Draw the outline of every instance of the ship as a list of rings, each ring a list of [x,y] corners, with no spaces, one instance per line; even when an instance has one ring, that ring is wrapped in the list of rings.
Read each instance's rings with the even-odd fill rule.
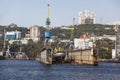
[[[61,62],[65,61],[66,53],[65,51],[59,51],[55,52],[53,56],[55,57],[53,57],[55,62]]]

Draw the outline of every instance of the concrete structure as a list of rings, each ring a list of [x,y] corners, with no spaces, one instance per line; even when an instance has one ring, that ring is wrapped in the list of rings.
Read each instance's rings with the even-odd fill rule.
[[[40,40],[40,27],[36,25],[32,26],[30,28],[30,38],[34,41],[36,41]]]
[[[28,44],[28,39],[22,39],[18,40],[9,40],[9,44],[13,44],[15,42],[19,42],[19,40],[21,44]]]
[[[4,33],[1,29],[0,32],[0,37],[2,37]]]
[[[74,42],[74,47],[77,49],[88,49],[93,47],[93,40],[91,39],[76,39],[75,37]]]
[[[68,51],[68,59],[72,61],[74,63],[81,64],[85,64],[98,65],[98,61],[97,57],[98,51],[92,48],[88,49],[81,50],[83,49],[81,49]]]
[[[103,36],[91,37],[93,40],[95,38],[97,40],[106,38],[112,40],[116,40],[116,36],[114,35],[103,35]]]
[[[27,55],[23,52],[16,52],[14,56],[16,57],[14,59],[20,60],[24,60],[27,59],[28,60],[29,59]]]
[[[118,24],[116,27],[116,31],[115,29],[116,33],[116,47],[115,45],[116,49],[116,57],[119,61],[120,59],[120,26]]]
[[[88,10],[81,12],[79,12],[79,16],[78,21],[79,19],[78,23],[81,24],[95,24],[95,13]]]
[[[26,35],[25,33],[25,38],[30,38],[30,34],[28,32]]]
[[[11,32],[6,32],[5,35],[5,40],[16,39],[22,38],[21,37],[21,32],[19,31],[13,31]]]
[[[74,46],[76,49],[80,49],[84,50],[85,49],[89,49],[95,47],[93,40],[94,42],[94,38],[92,39],[90,35],[86,34],[82,35],[81,34],[80,38],[77,39],[76,37],[74,40]]]
[[[115,49],[112,49],[112,59],[116,59],[116,54]]]
[[[53,50],[51,46],[44,46],[44,47],[40,49],[40,51],[37,55],[37,56],[36,60],[41,62],[45,64],[52,64],[52,60],[54,60],[52,58]]]
[[[113,21],[115,22],[107,23],[109,25],[116,25],[116,24],[120,25],[120,21]]]

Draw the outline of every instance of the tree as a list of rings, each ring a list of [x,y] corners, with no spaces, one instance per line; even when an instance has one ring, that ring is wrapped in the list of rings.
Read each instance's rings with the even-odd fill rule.
[[[110,59],[112,55],[112,49],[116,48],[115,47],[115,41],[113,41],[109,39],[105,38],[105,39],[98,40],[95,42],[97,47],[99,47],[99,57],[102,58],[106,59]]]
[[[33,59],[36,58],[37,54],[42,46],[42,42],[40,41],[36,42],[36,43],[32,41],[34,40],[29,40],[28,44],[24,45],[23,46],[23,50],[29,58]]]

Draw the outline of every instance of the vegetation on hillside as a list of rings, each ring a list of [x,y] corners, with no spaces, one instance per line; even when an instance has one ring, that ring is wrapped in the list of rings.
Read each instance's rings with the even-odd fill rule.
[[[87,24],[83,25],[75,25],[75,29],[74,36],[75,38],[79,38],[80,36],[81,35],[86,33],[89,34],[98,36],[107,35],[115,35],[114,28],[114,26],[113,25],[109,25],[93,24]],[[44,34],[45,28],[43,27],[41,27],[41,37],[40,35],[41,40],[37,42],[36,43],[31,40],[28,41],[30,42],[26,45],[20,45],[16,43],[15,43],[11,45],[10,46],[10,50],[11,52],[15,52],[19,51],[19,47],[22,46],[22,50],[31,58],[35,58],[37,54],[39,51],[39,50],[43,45],[44,38]],[[99,46],[99,57],[102,58],[111,58],[111,51],[113,47],[114,49],[114,41],[112,41],[108,39],[101,39],[103,40],[98,40],[96,41],[96,45]],[[61,29],[61,27],[57,27],[52,29],[51,28],[52,36],[57,36],[58,38],[55,43],[52,43],[52,46],[55,47],[56,45],[56,48],[59,44],[59,46],[63,46],[64,48],[67,47],[66,44],[62,43],[59,43],[59,39],[70,39],[71,31],[72,30]],[[0,26],[0,33],[3,34],[3,31],[5,27],[6,31],[16,31],[16,30],[21,32],[22,34],[22,38],[25,37],[26,32],[27,33],[29,33],[29,29],[28,29],[24,27],[17,27],[13,28],[2,26]],[[3,36],[1,36],[0,39],[0,50],[2,50],[3,44]],[[69,27],[73,27],[71,26],[66,26]]]
[[[105,39],[98,40],[95,42],[97,47],[99,48],[99,58],[106,59],[110,59],[112,56],[112,49],[116,48],[115,47],[115,41],[109,40],[111,39],[103,38]]]

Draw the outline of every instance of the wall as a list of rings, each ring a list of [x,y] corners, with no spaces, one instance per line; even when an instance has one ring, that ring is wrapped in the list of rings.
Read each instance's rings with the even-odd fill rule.
[[[93,55],[93,49],[87,49],[83,50],[76,50],[68,51],[68,55],[69,59],[73,59],[74,62],[80,64],[95,64],[95,57]],[[97,58],[96,59],[97,61]]]

